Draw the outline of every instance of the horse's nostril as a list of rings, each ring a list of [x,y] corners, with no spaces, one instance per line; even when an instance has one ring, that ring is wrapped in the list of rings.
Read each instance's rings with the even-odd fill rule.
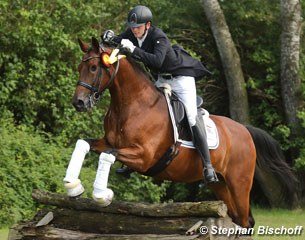
[[[79,110],[83,109],[85,105],[84,101],[80,99],[76,99],[73,103],[74,107],[78,110]]]
[[[79,99],[77,102],[77,105],[82,107],[83,105],[84,107],[84,101],[83,101]]]

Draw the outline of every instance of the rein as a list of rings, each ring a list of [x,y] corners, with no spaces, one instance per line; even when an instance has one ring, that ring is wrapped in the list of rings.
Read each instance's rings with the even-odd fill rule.
[[[108,67],[105,67],[101,61],[99,72],[96,77],[92,85],[89,84],[80,80],[77,83],[77,85],[86,88],[91,91],[90,99],[90,103],[92,106],[98,102],[100,98],[107,88],[109,88],[113,82],[115,77],[117,74],[119,67],[119,60],[118,58],[117,64],[115,70],[111,76],[111,74]],[[103,74],[103,69],[107,71],[107,72],[110,77],[109,81],[103,89],[100,89],[102,81],[101,82],[101,78]],[[97,56],[92,56],[81,60],[84,62],[94,59],[99,58],[101,58],[101,54]]]

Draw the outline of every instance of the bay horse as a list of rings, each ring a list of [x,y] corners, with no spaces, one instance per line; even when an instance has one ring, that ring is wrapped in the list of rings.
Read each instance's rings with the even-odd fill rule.
[[[107,88],[110,93],[111,102],[104,120],[104,128],[105,134],[103,138],[86,140],[90,147],[86,151],[109,154],[116,160],[136,171],[143,174],[156,164],[159,160],[174,143],[173,129],[166,100],[163,93],[158,91],[146,72],[136,61],[129,57],[118,59],[114,62],[108,62],[109,54],[113,52],[113,48],[105,48],[101,46],[96,38],[92,38],[91,45],[79,40],[80,47],[85,54],[78,68],[80,76],[73,98],[73,104],[78,111],[88,111],[100,97]],[[250,208],[250,193],[252,186],[257,156],[264,159],[264,153],[260,148],[256,148],[256,142],[265,139],[266,144],[274,144],[264,131],[256,132],[254,127],[245,126],[227,117],[222,116],[210,115],[217,127],[219,138],[219,146],[215,149],[210,150],[212,164],[220,178],[219,182],[208,186],[215,194],[218,199],[224,201],[228,208],[228,213],[234,222],[243,227],[254,227],[254,222]],[[202,180],[203,176],[203,166],[196,149],[180,146],[179,152],[168,166],[161,172],[156,174],[154,178],[164,180],[189,183]],[[257,134],[255,142],[252,137],[253,133]],[[263,151],[269,151],[265,147]],[[282,166],[281,161],[277,165]],[[104,177],[107,181],[109,176]],[[272,161],[269,159],[264,162]]]

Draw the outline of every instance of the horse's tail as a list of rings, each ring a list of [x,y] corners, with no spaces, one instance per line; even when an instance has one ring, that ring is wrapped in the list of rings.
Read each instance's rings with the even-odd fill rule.
[[[255,181],[258,181],[260,186],[272,207],[291,207],[297,204],[297,185],[298,181],[292,170],[286,161],[283,152],[280,147],[279,143],[271,136],[263,130],[252,126],[246,126],[251,135],[255,145],[256,149],[257,159],[255,173]]]

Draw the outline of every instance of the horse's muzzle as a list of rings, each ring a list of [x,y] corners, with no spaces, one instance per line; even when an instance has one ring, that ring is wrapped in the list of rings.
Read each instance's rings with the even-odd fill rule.
[[[89,107],[88,106],[87,101],[84,100],[79,98],[74,98],[72,102],[73,105],[77,111],[82,112],[88,111]]]

